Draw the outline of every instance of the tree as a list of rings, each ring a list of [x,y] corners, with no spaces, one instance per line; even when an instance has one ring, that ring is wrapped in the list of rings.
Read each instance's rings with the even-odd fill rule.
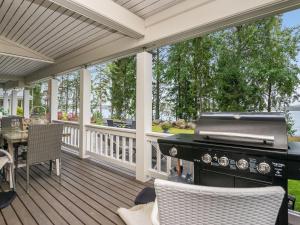
[[[166,88],[165,87],[166,74],[167,62],[168,49],[164,47],[160,48],[158,48],[154,51],[152,52],[153,58],[153,104],[153,108],[155,112],[153,118],[158,119],[156,120],[160,119],[160,114],[162,102],[162,98]]]
[[[134,117],[135,113],[136,85],[136,60],[134,56],[130,56],[132,57],[123,58],[112,62],[107,66],[106,73],[111,81],[110,93],[110,97],[112,112],[112,117],[118,119],[124,119],[128,117]]]
[[[109,91],[110,83],[111,83],[109,78],[105,72],[106,66],[102,64],[98,65],[94,65],[94,71],[92,81],[92,94],[93,98],[91,104],[92,113],[97,111],[102,115],[103,115],[102,108],[103,103],[107,102],[109,97]]]

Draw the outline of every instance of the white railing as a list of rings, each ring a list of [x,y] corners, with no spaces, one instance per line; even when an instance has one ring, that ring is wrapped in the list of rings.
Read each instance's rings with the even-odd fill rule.
[[[149,167],[148,171],[150,176],[156,178],[160,178],[167,179],[170,174],[171,169],[177,166],[177,159],[166,156],[161,153],[157,140],[157,139],[161,138],[165,138],[171,136],[171,134],[161,133],[152,132],[146,134],[147,138],[147,142],[149,146],[147,149],[150,151],[150,158]],[[188,174],[193,175],[194,166],[193,162],[186,161],[184,160],[180,160],[180,164],[182,165],[183,169],[183,173],[184,175]]]
[[[79,126],[78,122],[64,121],[56,120],[52,122],[59,123],[63,123],[64,125],[64,129],[63,133],[68,135],[63,137],[63,150],[70,152],[74,154],[79,154],[79,137],[80,133],[79,130]]]
[[[101,162],[109,163],[111,166],[115,166],[125,168],[134,173],[136,168],[136,130],[132,129],[120,128],[96,125],[86,125],[86,155]],[[148,163],[149,167],[147,171],[148,175],[153,178],[160,178],[164,179],[168,177],[171,169],[176,165],[176,160],[161,154],[157,141],[160,138],[164,138],[170,136],[171,134],[151,132],[146,134],[147,148],[149,159]],[[63,150],[79,155],[79,125],[77,122],[63,121],[55,121],[53,122],[64,123],[64,133],[71,134],[63,138]]]
[[[135,173],[136,155],[136,130],[132,129],[119,128],[95,125],[87,125],[86,128],[87,133],[86,154],[93,157],[113,164],[117,166],[125,167]]]
[[[151,177],[158,178],[167,178],[169,175],[170,170],[172,166],[172,161],[171,157],[165,156],[161,154],[157,140],[160,138],[164,138],[170,136],[170,134],[162,133],[151,132],[146,134],[147,144],[149,145],[147,149],[150,151],[149,156],[149,161],[150,159],[148,172]]]

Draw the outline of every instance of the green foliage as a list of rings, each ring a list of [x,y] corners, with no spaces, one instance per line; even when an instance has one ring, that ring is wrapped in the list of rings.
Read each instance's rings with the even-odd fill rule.
[[[170,122],[166,121],[161,124],[161,128],[164,130],[169,130],[172,126],[172,124]]]
[[[17,107],[17,115],[22,117],[23,115],[23,108],[21,107]]]
[[[124,58],[111,62],[107,67],[106,73],[112,83],[110,89],[110,96],[109,100],[111,101],[112,114],[112,118],[120,119],[124,119],[127,117],[135,117],[135,110],[136,88],[136,60],[133,56],[131,57]]]
[[[59,79],[60,83],[59,82],[58,95],[59,96],[58,103],[58,107],[60,111],[68,113],[72,113],[77,116],[79,109],[79,105],[80,85],[80,78],[79,73],[78,71],[74,71],[63,75],[56,78]]]
[[[274,16],[251,23],[230,28],[201,37],[171,45],[163,50],[168,52],[167,59],[160,61],[154,68],[165,68],[164,82],[166,85],[161,86],[159,97],[167,96],[159,102],[166,101],[171,109],[172,117],[189,121],[196,119],[201,112],[212,111],[246,112],[277,111],[286,111],[287,106],[299,97],[296,90],[300,83],[298,75],[300,71],[296,61],[299,50],[300,31],[299,27],[289,28],[283,28],[281,16]],[[287,114],[289,126],[289,132],[293,134],[292,123]],[[155,119],[161,119],[156,116],[158,107],[154,100]],[[154,75],[158,73],[154,71]]]
[[[92,118],[92,122],[98,125],[103,125],[103,117],[101,113],[102,112],[97,111],[95,113],[94,111]]]
[[[93,112],[97,112],[98,110],[101,115],[103,110],[102,108],[104,103],[107,102],[109,98],[109,89],[111,84],[110,79],[105,70],[106,69],[105,65],[96,65],[95,67],[94,65],[95,73],[91,73],[93,74],[92,81],[91,94],[92,92],[91,111]]]
[[[41,83],[39,83],[35,85],[32,90],[33,100],[33,106],[42,106],[42,92]]]

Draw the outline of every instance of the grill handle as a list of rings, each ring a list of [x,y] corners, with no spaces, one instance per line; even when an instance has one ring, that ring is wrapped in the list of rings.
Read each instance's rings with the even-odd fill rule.
[[[242,133],[226,132],[205,131],[199,131],[199,135],[202,136],[206,136],[208,139],[210,136],[219,137],[227,137],[242,138],[252,140],[261,141],[265,143],[271,143],[273,144],[275,139],[274,136],[259,135]]]

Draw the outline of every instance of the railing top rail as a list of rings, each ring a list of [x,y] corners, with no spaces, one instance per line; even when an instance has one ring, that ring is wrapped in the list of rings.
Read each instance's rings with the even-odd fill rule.
[[[88,124],[90,125],[86,125],[86,127],[96,129],[98,129],[110,131],[115,131],[123,133],[128,133],[135,134],[136,132],[136,130],[135,129],[121,128],[113,127],[98,125]]]
[[[53,120],[53,122],[61,123],[75,125],[79,125],[79,122],[75,121],[71,121],[57,120]]]
[[[153,132],[150,132],[146,133],[146,136],[150,137],[154,137],[161,138],[172,136],[174,134],[164,133]]]

